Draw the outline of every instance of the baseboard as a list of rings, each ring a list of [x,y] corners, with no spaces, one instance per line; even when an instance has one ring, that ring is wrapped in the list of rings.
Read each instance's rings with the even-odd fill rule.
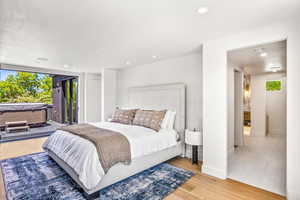
[[[300,194],[299,190],[292,190],[288,189],[287,192],[287,199],[290,200],[300,200]]]
[[[208,165],[203,165],[202,168],[202,173],[212,176],[222,179],[226,179],[227,178],[227,174],[226,170],[222,170],[207,166]]]

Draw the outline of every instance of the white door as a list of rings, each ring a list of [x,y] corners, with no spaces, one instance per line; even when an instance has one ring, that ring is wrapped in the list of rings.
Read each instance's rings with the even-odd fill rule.
[[[240,146],[244,145],[243,123],[243,109],[244,111],[243,104],[243,73],[239,71],[235,70],[234,73],[234,122],[235,120],[234,127],[234,145],[236,146]]]

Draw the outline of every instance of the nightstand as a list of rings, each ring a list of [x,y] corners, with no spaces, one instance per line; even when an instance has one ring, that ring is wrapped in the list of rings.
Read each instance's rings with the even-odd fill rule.
[[[202,132],[198,131],[194,131],[186,130],[185,133],[185,143],[192,146],[192,164],[198,164],[198,146],[203,145],[203,141],[202,136],[203,138]]]

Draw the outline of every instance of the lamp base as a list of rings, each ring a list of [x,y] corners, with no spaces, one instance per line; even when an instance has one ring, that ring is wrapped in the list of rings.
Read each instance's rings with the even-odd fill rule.
[[[192,147],[192,164],[198,164],[198,146],[194,145]]]

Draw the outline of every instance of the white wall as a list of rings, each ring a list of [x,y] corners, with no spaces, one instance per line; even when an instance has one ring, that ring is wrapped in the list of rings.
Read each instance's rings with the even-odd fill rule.
[[[138,86],[161,84],[172,83],[185,83],[187,87],[186,94],[187,124],[187,128],[192,129],[196,128],[198,129],[202,129],[202,106],[202,57],[200,52],[184,56],[160,61],[150,64],[120,70],[118,74],[118,106],[123,107],[128,105],[128,88]],[[202,149],[200,149],[199,155],[199,159],[202,160]],[[188,146],[187,151],[187,156],[190,157],[190,149]]]
[[[236,86],[235,79],[235,71],[241,72],[240,73],[240,90],[243,90],[243,72],[240,68],[230,61],[230,58],[228,58],[228,74],[227,80],[228,88],[227,93],[228,91],[228,105],[227,103],[228,115],[228,139],[227,137],[228,146],[227,146],[229,154],[234,152],[234,145],[242,145],[243,143],[243,139],[240,135],[236,136],[236,134],[244,134],[241,132],[243,127],[242,122],[237,122],[236,118],[238,117],[234,115],[239,115],[240,119],[243,112],[243,110],[240,106],[238,110],[236,107],[237,105],[235,97]],[[242,101],[243,95],[243,91],[240,91],[240,101]],[[235,131],[239,127],[240,131]]]
[[[274,134],[286,134],[286,75],[283,73],[273,73],[271,74],[265,74],[255,75],[251,76],[251,127],[252,125],[251,135],[256,136],[267,136],[267,126],[266,115],[270,116],[269,117],[269,133]],[[276,80],[278,79],[282,80],[282,90],[279,92],[270,91],[266,91],[265,85],[267,80]]]
[[[226,49],[223,45],[223,41],[209,41],[203,44],[203,159],[202,172],[214,176],[221,178],[227,178],[227,168],[228,136],[227,138],[228,126],[228,98],[227,87],[228,83],[227,54]]]
[[[100,74],[86,73],[85,76],[85,122],[97,122],[101,121],[101,76]]]
[[[156,62],[154,63],[126,69],[120,70],[118,74],[118,105],[122,107],[122,106],[126,106],[128,98],[128,88],[138,86],[161,84],[170,83],[185,83],[187,86],[187,128],[193,129],[194,128],[202,128],[201,122],[202,118],[202,110],[201,106],[202,102],[202,79],[201,81],[202,73],[202,59],[200,53],[196,53],[194,54],[185,56]]]
[[[101,119],[104,121],[111,117],[116,107],[117,97],[117,72],[116,70],[108,69],[102,69],[101,78],[101,97],[102,101],[101,114]]]
[[[78,83],[78,115],[78,122],[80,123],[84,123],[85,121],[85,114],[86,116],[85,107],[85,79],[86,75],[85,73],[81,73],[79,76]]]
[[[255,75],[251,76],[251,127],[252,125],[251,135],[256,136],[263,136],[267,135],[267,126],[266,115],[270,116],[269,117],[269,133],[274,134],[286,134],[286,77],[285,73],[273,73],[271,74],[265,74]],[[265,85],[267,80],[282,80],[282,91],[266,91]]]
[[[299,116],[300,106],[300,95],[298,87],[298,82],[300,71],[299,65],[300,63],[300,32],[299,27],[300,21],[300,17],[284,21],[275,23],[269,26],[243,32],[211,41],[205,42],[203,46],[203,129],[204,133],[203,164],[203,172],[223,178],[227,178],[227,122],[228,118],[227,111],[227,105],[228,101],[227,92],[227,61],[226,57],[227,51],[281,40],[287,38],[287,107],[287,195],[290,200],[300,199],[299,184],[300,186],[300,169],[299,171],[300,162],[298,158],[300,154],[299,141],[300,141],[299,126],[300,120]]]
[[[300,103],[299,84],[299,78],[300,70],[299,66],[300,62],[300,58],[299,54],[300,50],[300,32],[299,28],[300,20],[299,16],[297,23],[291,25],[289,29],[288,37],[287,50],[287,192],[289,200],[300,200],[300,193],[299,189],[300,181],[300,169],[299,171],[300,162],[299,158],[300,152],[299,143],[300,139],[299,128],[300,121],[299,116],[300,106],[299,101]]]
[[[265,87],[266,75],[253,75],[255,76],[251,76],[251,98],[250,102],[251,106],[251,135],[254,136],[265,136],[266,134],[266,92]]]
[[[267,91],[266,94],[266,112],[269,117],[269,133],[274,134],[278,134],[285,135],[286,133],[286,74],[284,73],[276,73],[274,74],[269,74],[266,76],[266,80],[281,80],[282,82],[282,87],[281,91]]]

